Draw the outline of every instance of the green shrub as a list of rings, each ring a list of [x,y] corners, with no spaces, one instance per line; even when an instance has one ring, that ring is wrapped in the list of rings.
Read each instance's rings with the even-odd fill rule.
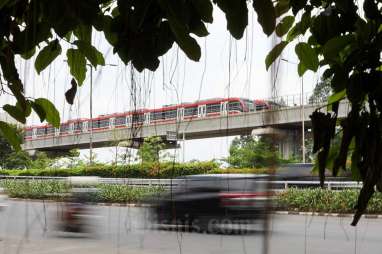
[[[291,188],[279,194],[277,200],[278,206],[288,210],[316,212],[346,213],[353,213],[357,200],[359,194],[359,190],[348,189],[339,191],[316,188],[312,189],[301,189]],[[382,213],[382,193],[375,193],[368,204],[367,213]]]
[[[84,166],[68,169],[38,169],[16,170],[1,170],[6,174],[17,176],[58,176],[62,177],[71,176],[93,176],[106,177],[129,178],[169,178],[187,175],[208,173],[209,171],[218,169],[218,164],[214,162],[175,163],[167,162],[165,163],[150,163],[126,165],[117,166],[111,165],[104,165]]]
[[[44,180],[5,180],[1,182],[2,186],[5,190],[9,197],[20,198],[43,199],[49,199],[56,198],[60,197],[63,193],[67,193],[70,189],[70,185],[64,181]]]
[[[226,169],[219,168],[215,168],[217,169],[213,169],[207,172],[209,174],[269,174],[271,173],[270,169],[266,168],[224,168]]]
[[[64,194],[70,193],[71,189],[71,185],[65,181],[47,180],[3,180],[1,183],[9,197],[16,198],[43,199],[60,199],[64,198]],[[160,187],[136,187],[124,185],[108,184],[99,184],[95,186],[98,190],[97,192],[88,194],[89,201],[96,202],[106,202],[125,203],[138,202],[149,195],[163,192],[164,189]],[[91,187],[90,185],[85,187]]]
[[[103,202],[126,203],[134,203],[138,202],[147,197],[153,194],[162,192],[164,188],[156,187],[136,187],[124,185],[106,184],[102,184],[98,186],[98,191],[95,197],[96,197],[94,201],[99,202]]]
[[[9,175],[9,171],[7,170],[0,170],[0,175]]]

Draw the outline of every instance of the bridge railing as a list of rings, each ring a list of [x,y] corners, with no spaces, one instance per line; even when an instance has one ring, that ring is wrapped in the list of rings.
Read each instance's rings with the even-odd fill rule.
[[[179,178],[175,179],[152,179],[130,178],[98,178],[98,183],[105,184],[117,184],[140,187],[145,187],[156,186],[163,187],[167,189],[172,187],[174,188],[187,185],[187,179],[183,179]],[[306,188],[319,187],[320,181],[287,181],[270,181],[271,188],[277,190],[284,190],[290,188]],[[354,188],[358,189],[362,187],[362,183],[353,181],[326,181],[324,184],[326,188],[330,190],[334,190]],[[0,181],[8,179],[21,180],[49,180],[66,181],[70,181],[70,177],[57,177],[35,176],[0,176]],[[263,182],[262,180],[257,182]]]
[[[264,100],[270,102],[274,102],[275,104],[274,106],[278,108],[287,107],[301,106],[303,101],[304,106],[305,105],[317,105],[326,102],[326,99],[315,96],[314,96],[312,92],[307,92],[309,93],[304,93],[303,95],[299,94],[293,94],[274,97],[269,98]]]

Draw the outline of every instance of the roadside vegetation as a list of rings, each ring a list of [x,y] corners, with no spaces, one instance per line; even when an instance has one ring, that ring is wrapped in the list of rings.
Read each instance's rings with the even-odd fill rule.
[[[126,147],[126,153],[120,158],[116,157],[111,163],[99,163],[94,157],[90,166],[87,158],[81,160],[79,150],[71,150],[67,155],[55,156],[43,152],[39,152],[33,157],[25,153],[21,154],[15,154],[9,159],[6,154],[12,154],[11,148],[5,140],[0,140],[0,144],[9,147],[9,153],[0,154],[0,161],[7,161],[6,164],[1,165],[0,175],[21,176],[58,176],[62,177],[71,176],[91,176],[125,178],[171,178],[188,175],[203,174],[242,173],[260,174],[271,173],[272,167],[286,161],[281,159],[271,141],[265,138],[254,138],[251,136],[242,136],[233,140],[229,152],[229,156],[222,160],[229,166],[224,168],[216,161],[177,163],[168,153],[163,151],[165,146],[160,137],[154,137],[146,138],[138,151],[136,157],[132,157],[130,152]]]
[[[53,200],[62,201],[66,199],[70,193],[72,187],[69,182],[50,180],[35,180],[31,181],[25,180],[3,180],[1,185],[8,196],[12,198],[37,199]],[[85,187],[94,187],[98,191],[89,192],[87,196],[87,201],[92,202],[98,202],[107,203],[111,202],[116,203],[136,203],[141,201],[145,198],[155,194],[158,195],[165,190],[161,187],[136,187],[124,185],[104,184],[98,184]]]
[[[128,178],[173,178],[178,176],[198,174],[204,174],[214,169],[219,169],[218,163],[212,162],[175,163],[167,162],[165,163],[143,163],[127,165],[97,165],[89,166],[87,165],[64,169],[60,168],[33,169],[21,170],[1,170],[0,174],[16,176],[94,176],[105,177]]]
[[[0,170],[0,175],[19,176],[54,176],[58,177],[77,176],[95,176],[111,178],[173,178],[181,176],[200,174],[212,174],[235,173],[240,173],[263,174],[272,172],[267,168],[220,168],[218,163],[211,161],[206,162],[176,163],[166,162],[168,163],[151,163],[137,164],[114,166],[116,165],[102,165],[86,166],[86,165],[73,168],[64,169],[56,168],[37,169],[15,170]]]
[[[308,212],[343,213],[354,213],[360,190],[349,189],[338,191],[318,188],[310,189],[300,189],[292,188],[279,193],[277,200],[278,209],[285,210],[302,212],[303,211]],[[366,213],[375,214],[382,214],[382,193],[376,193],[371,199],[367,208]]]
[[[298,189],[292,188],[278,193],[275,206],[279,210],[284,210],[300,212],[337,213],[353,213],[355,205],[357,204],[357,198],[359,194],[359,190],[350,189],[338,191],[318,188],[310,189]],[[62,201],[68,196],[72,187],[69,182],[50,180],[36,180],[32,181],[26,180],[3,180],[1,185],[8,196],[12,198],[41,199]],[[96,184],[88,187],[95,187],[97,191],[89,193],[87,201],[91,202],[106,203],[139,203],[148,198],[154,196],[158,196],[165,191],[163,187],[137,187],[124,185],[110,184]],[[382,214],[382,194],[378,192],[371,200],[367,209],[367,213],[372,214]]]

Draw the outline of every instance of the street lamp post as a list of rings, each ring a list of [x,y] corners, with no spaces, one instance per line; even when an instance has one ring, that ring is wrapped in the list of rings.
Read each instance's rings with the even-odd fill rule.
[[[304,86],[303,77],[301,77],[301,100],[302,108],[301,112],[302,124],[302,162],[304,163],[306,162],[305,153],[305,112],[304,92]]]
[[[302,141],[301,139],[302,145],[302,163],[305,163],[306,161],[305,150],[305,113],[304,91],[304,86],[303,77],[301,77],[301,117],[301,122],[302,130],[301,128],[302,134]],[[280,59],[283,61],[291,64],[298,65],[298,63],[292,62],[287,59]]]
[[[93,68],[94,68],[91,64],[87,63],[85,64],[90,67],[90,92],[89,115],[90,116],[88,128],[89,130],[89,164],[92,165],[93,161],[93,130],[92,126],[93,112]],[[119,65],[113,64],[105,64],[105,66],[117,66]],[[68,60],[64,60],[64,62],[68,62]]]
[[[90,66],[90,103],[89,107],[90,113],[89,111],[90,118],[89,123],[90,121],[90,126],[89,143],[89,164],[92,165],[93,163],[93,125],[92,118],[93,120],[93,66],[89,64],[86,65]]]

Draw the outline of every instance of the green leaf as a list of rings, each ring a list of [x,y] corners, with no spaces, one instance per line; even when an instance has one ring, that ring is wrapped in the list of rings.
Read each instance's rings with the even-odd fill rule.
[[[328,104],[332,104],[341,100],[344,98],[345,98],[346,94],[346,89],[344,89],[332,95],[328,98]]]
[[[106,40],[112,45],[115,46],[118,40],[118,38],[117,33],[114,32],[112,28],[112,21],[113,21],[111,17],[109,16],[104,16],[102,20],[103,24],[103,29]]]
[[[22,58],[26,60],[30,59],[35,53],[36,52],[36,48],[34,46],[34,48],[26,53],[21,55]]]
[[[247,0],[234,0],[236,1],[228,0],[214,0],[218,6],[225,14],[227,22],[227,28],[230,32],[233,37],[237,39],[241,39],[243,35],[244,31],[247,26],[248,22],[248,15]]]
[[[10,0],[0,0],[0,9],[1,9],[5,6],[7,5]]]
[[[45,47],[39,53],[35,61],[35,68],[38,74],[48,66],[57,56],[61,54],[61,47],[57,39],[53,41],[52,41]]]
[[[103,66],[105,65],[105,61],[103,55],[93,46],[89,43],[85,41],[80,40],[76,40],[74,43],[85,57],[88,59],[91,64],[95,67],[98,65],[102,65]]]
[[[70,42],[72,37],[72,31],[70,31],[63,37],[69,42]]]
[[[48,100],[44,98],[39,98],[35,100],[34,103],[40,106],[44,111],[46,115],[45,119],[46,119],[48,123],[52,124],[54,127],[59,128],[60,124],[60,118],[59,113],[53,103]]]
[[[92,27],[89,25],[79,25],[74,31],[74,35],[80,40],[82,40],[86,42],[91,43],[92,33]]]
[[[73,80],[72,78],[71,83],[71,87],[65,94],[66,101],[70,104],[73,105],[74,100],[77,90],[77,83],[74,78]]]
[[[338,36],[333,38],[326,42],[326,43],[323,48],[323,53],[326,58],[332,59],[337,57],[339,53],[340,52],[348,45],[354,41],[354,36],[352,35],[347,35],[343,36]]]
[[[7,104],[3,106],[3,110],[7,112],[8,114],[18,121],[24,124],[26,123],[26,118],[23,111],[19,108],[16,106],[14,106]]]
[[[272,63],[279,57],[283,50],[288,44],[288,42],[284,41],[282,41],[274,47],[268,54],[266,57],[265,61],[266,65],[266,69],[268,70]]]
[[[292,16],[287,16],[282,19],[282,20],[276,27],[276,35],[280,37],[281,37],[287,33],[292,26],[294,22],[294,17]]]
[[[76,78],[78,85],[81,86],[86,76],[86,60],[84,55],[77,49],[68,49],[67,52],[68,64],[70,68],[70,72],[72,76]]]
[[[166,11],[168,16],[168,22],[172,31],[175,35],[176,41],[181,49],[184,51],[188,58],[195,61],[199,61],[201,54],[201,50],[196,40],[190,36],[185,24],[178,17],[177,11],[174,7],[172,2],[168,0],[159,0],[159,3],[162,9]]]
[[[209,35],[209,33],[204,23],[198,18],[194,20],[193,21],[191,25],[190,23],[190,31],[200,37],[203,37]]]
[[[286,40],[286,41],[290,42],[294,40],[297,36],[301,34],[300,27],[301,25],[298,23],[290,29],[287,35]]]
[[[199,61],[199,60],[201,56],[201,50],[196,40],[190,36],[179,26],[174,22],[169,20],[169,23],[171,28],[175,35],[176,39],[176,41],[182,50],[184,51],[188,58],[195,61]]]
[[[298,64],[298,72],[299,76],[303,76],[303,75],[307,70],[306,66],[301,62]]]
[[[276,14],[275,9],[271,0],[254,0],[253,2],[253,6],[256,12],[258,17],[258,21],[262,27],[263,30],[266,35],[270,36],[273,32],[275,28],[276,24]]]
[[[2,134],[8,141],[16,151],[22,150],[21,149],[21,139],[19,135],[17,135],[17,132],[15,128],[13,128],[8,124],[6,122],[0,121],[0,131]]]
[[[278,0],[278,1],[275,7],[275,11],[276,17],[279,17],[285,13],[290,9],[290,1],[288,0]]]
[[[19,101],[16,102],[16,106],[20,111],[24,112],[25,117],[26,117],[30,116],[31,112],[31,106],[28,100],[27,102],[26,100],[25,107],[24,109],[23,107]]]
[[[212,23],[213,22],[213,18],[212,14],[213,10],[213,7],[210,0],[192,0],[191,2],[199,14],[201,18],[204,22]]]
[[[309,69],[313,71],[317,71],[319,64],[318,57],[315,51],[311,48],[309,44],[305,43],[300,43],[296,45],[295,50],[296,53],[302,65],[307,69]],[[299,73],[300,77],[304,73]]]
[[[31,104],[31,106],[36,113],[39,117],[40,121],[43,122],[46,118],[46,112],[45,112],[43,107],[40,105],[32,101]]]

